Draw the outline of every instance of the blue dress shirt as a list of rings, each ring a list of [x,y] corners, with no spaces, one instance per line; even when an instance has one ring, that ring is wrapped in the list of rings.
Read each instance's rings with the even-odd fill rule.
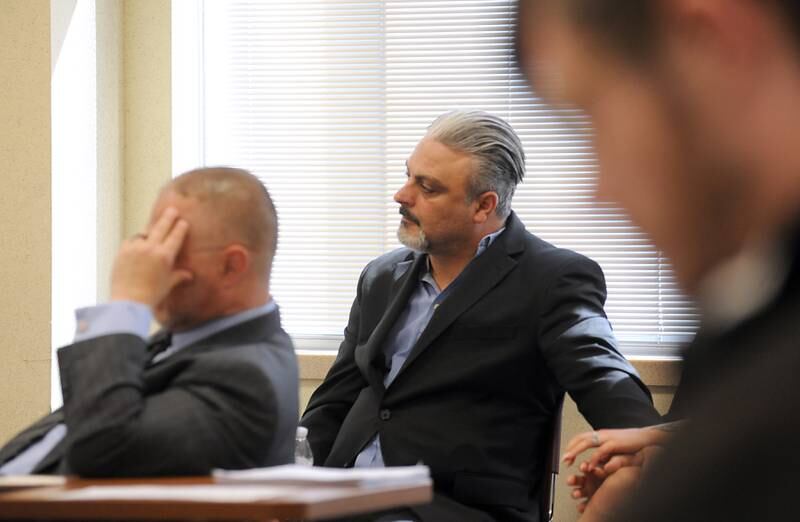
[[[421,270],[419,283],[413,292],[407,305],[388,335],[384,349],[385,359],[390,363],[384,379],[384,385],[387,389],[397,376],[416,342],[428,324],[434,312],[459,282],[460,275],[442,292],[435,281],[428,265]],[[377,434],[358,455],[353,467],[385,467],[380,445],[380,438]],[[505,229],[505,227],[482,238],[475,253],[474,259],[484,252]]]

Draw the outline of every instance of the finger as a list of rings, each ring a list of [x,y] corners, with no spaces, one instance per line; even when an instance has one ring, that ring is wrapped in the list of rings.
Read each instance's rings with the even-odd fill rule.
[[[566,480],[566,484],[569,486],[581,487],[583,485],[584,481],[584,476],[582,475],[569,475]]]
[[[601,439],[602,443],[593,454],[590,459],[593,465],[598,465],[606,461],[615,454],[633,454],[649,444],[650,432],[655,430],[639,428],[631,428],[623,430],[617,430],[612,434]]]
[[[569,440],[565,446],[566,448],[565,452],[572,452],[575,446],[582,444],[587,438],[588,432],[583,432],[574,436]]]
[[[602,466],[595,466],[589,461],[585,461],[580,464],[579,469],[581,473],[586,474],[595,474],[598,470],[602,469]]]
[[[566,448],[566,452],[573,453],[579,450],[579,448],[590,447],[591,443],[592,443],[594,431],[589,431],[587,432],[583,432],[575,436],[567,443]]]
[[[618,452],[617,444],[613,441],[607,441],[595,450],[595,452],[588,458],[587,462],[592,469],[603,465]]]
[[[568,465],[572,465],[577,457],[580,454],[594,447],[592,432],[586,432],[575,437],[568,443],[567,448],[561,460]]]
[[[189,226],[188,222],[179,218],[167,235],[163,242],[163,246],[169,257],[170,264],[174,263],[174,260],[181,248],[188,232]]]
[[[594,467],[596,468],[592,468],[591,472],[592,476],[593,476],[600,481],[602,481],[606,479],[609,475],[602,467]]]
[[[629,454],[637,450],[635,449],[631,450],[628,445],[622,444],[615,440],[608,440],[600,445],[593,454],[589,457],[588,461],[591,467],[596,467],[601,466],[608,462],[615,454]]]
[[[609,475],[624,467],[641,465],[635,455],[624,454],[620,454],[612,457],[603,467],[597,469],[602,469]]]
[[[589,496],[585,490],[581,488],[574,488],[570,493],[570,495],[573,499],[578,500],[584,500],[589,498]]]
[[[162,243],[178,218],[179,217],[177,209],[173,207],[167,207],[147,232],[148,241],[158,244]]]

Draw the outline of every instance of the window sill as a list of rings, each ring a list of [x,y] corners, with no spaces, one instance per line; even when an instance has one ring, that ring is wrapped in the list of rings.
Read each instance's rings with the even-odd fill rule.
[[[681,361],[679,357],[633,356],[629,359],[648,387],[676,387],[680,379]],[[335,359],[335,354],[328,351],[304,349],[298,349],[298,355],[300,370],[300,377],[304,380],[323,380]]]

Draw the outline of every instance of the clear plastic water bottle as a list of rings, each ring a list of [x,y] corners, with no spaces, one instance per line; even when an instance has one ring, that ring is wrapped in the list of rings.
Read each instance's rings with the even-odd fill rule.
[[[300,465],[311,466],[313,465],[313,457],[310,445],[307,438],[308,433],[308,429],[299,425],[296,430],[295,451],[295,463]]]

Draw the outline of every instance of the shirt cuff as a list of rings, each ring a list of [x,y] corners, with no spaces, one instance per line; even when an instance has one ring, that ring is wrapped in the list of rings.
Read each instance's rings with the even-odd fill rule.
[[[76,330],[74,343],[112,334],[132,334],[146,340],[149,334],[151,322],[153,318],[151,310],[147,305],[130,301],[114,301],[104,304],[90,307],[80,308],[75,311],[76,321]]]

